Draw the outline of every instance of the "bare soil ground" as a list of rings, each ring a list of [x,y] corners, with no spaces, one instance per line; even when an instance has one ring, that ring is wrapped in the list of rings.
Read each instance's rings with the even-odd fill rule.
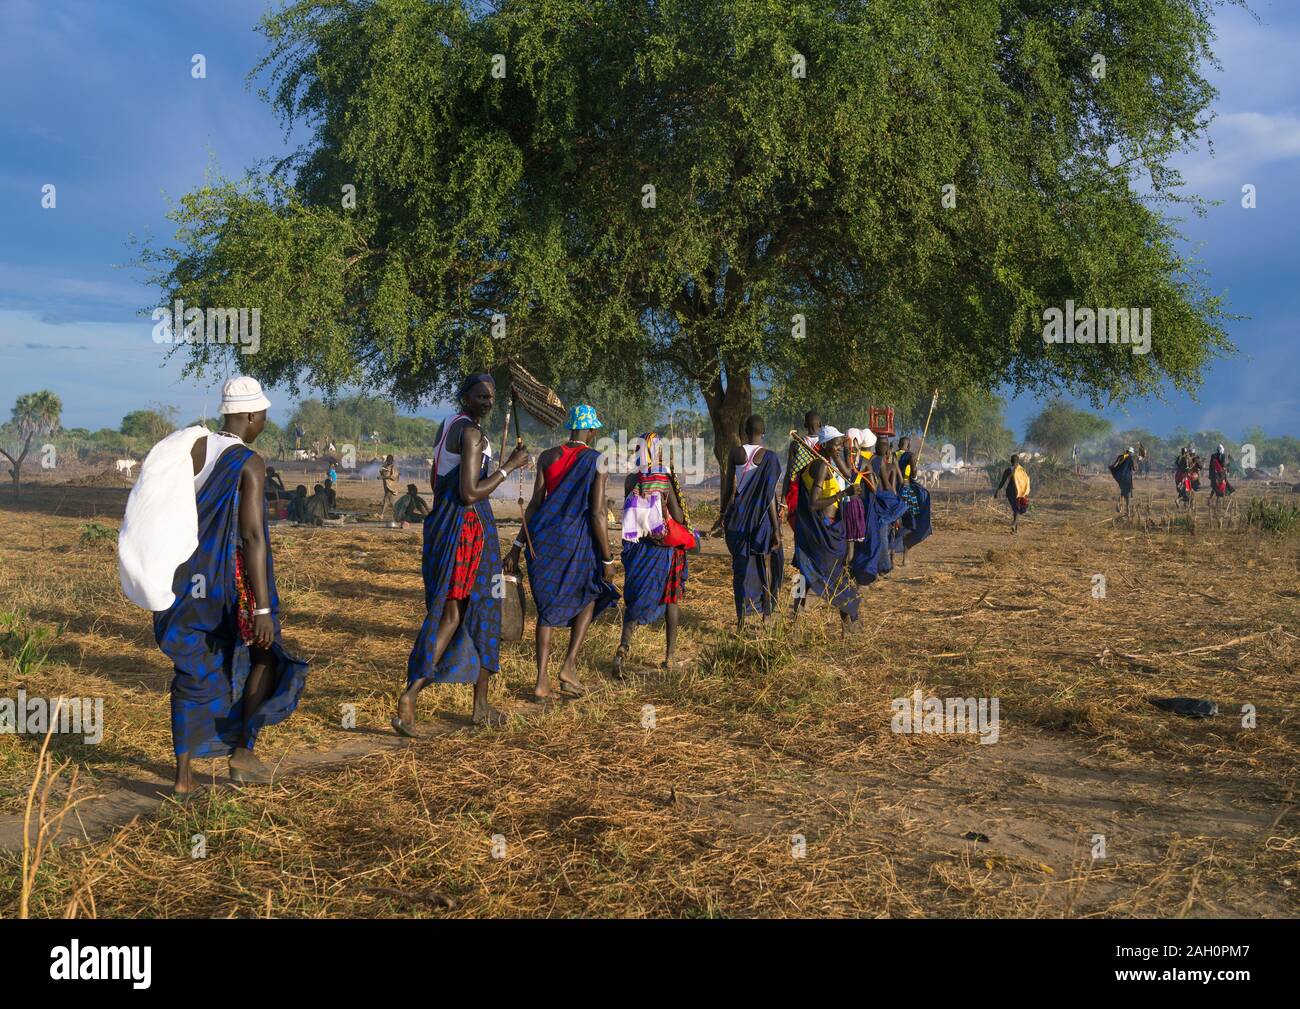
[[[0,489],[0,611],[47,635],[44,662],[0,654],[0,695],[104,697],[107,732],[97,747],[55,736],[53,755],[74,762],[87,795],[40,866],[29,895],[33,915],[167,916],[228,915],[1294,916],[1300,903],[1296,614],[1300,591],[1300,541],[1238,528],[1241,500],[1218,531],[1202,505],[1193,524],[1171,509],[1169,481],[1142,481],[1138,521],[1117,520],[1107,478],[1038,497],[1018,536],[1008,535],[1005,504],[974,487],[935,493],[936,534],[887,579],[864,591],[863,626],[847,639],[825,606],[747,637],[734,634],[729,563],[718,540],[692,561],[678,671],[658,670],[663,632],[640,629],[633,646],[637,677],[620,683],[607,672],[619,628],[612,618],[593,627],[580,672],[592,694],[542,711],[532,704],[532,638],[506,648],[493,696],[516,716],[503,731],[470,729],[468,688],[430,688],[420,703],[427,737],[401,742],[386,728],[421,614],[418,531],[366,526],[272,531],[287,645],[313,662],[299,713],[265,735],[261,751],[282,772],[274,785],[235,792],[225,785],[224,760],[199,764],[215,785],[186,809],[155,797],[169,773],[168,664],[153,642],[149,619],[120,596],[112,541],[87,534],[87,522],[118,526],[127,488],[41,482],[14,498]],[[41,739],[0,733],[0,872],[0,915],[15,914],[21,888],[22,817]],[[919,690],[926,696],[999,699],[999,741],[985,746],[976,735],[892,733],[890,702]],[[1188,720],[1152,707],[1150,697],[1207,697],[1220,705],[1216,718]],[[374,507],[379,482],[342,483],[342,507]],[[1094,598],[1094,574],[1106,576],[1105,598]]]

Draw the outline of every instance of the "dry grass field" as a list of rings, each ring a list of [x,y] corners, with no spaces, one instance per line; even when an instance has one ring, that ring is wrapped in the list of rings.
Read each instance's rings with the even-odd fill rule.
[[[659,671],[663,633],[642,628],[633,646],[637,677],[621,683],[608,674],[618,624],[604,619],[593,628],[580,672],[592,693],[542,710],[531,704],[533,641],[506,647],[493,698],[515,716],[501,731],[468,726],[469,688],[429,688],[420,702],[425,738],[400,742],[387,727],[421,611],[418,531],[359,526],[272,531],[287,646],[313,663],[298,714],[264,736],[259,752],[286,772],[272,785],[235,792],[226,785],[224,760],[198,764],[216,786],[185,807],[151,797],[170,771],[169,664],[154,644],[149,619],[119,594],[113,541],[87,523],[118,526],[126,489],[33,485],[17,500],[0,489],[0,610],[11,630],[0,665],[0,696],[103,696],[107,729],[99,746],[54,737],[54,762],[71,759],[84,797],[31,880],[30,914],[91,916],[1292,916],[1300,909],[1299,708],[1296,698],[1300,539],[1241,528],[1242,491],[1224,530],[1210,529],[1203,503],[1194,526],[1172,512],[1169,480],[1140,482],[1141,520],[1117,520],[1108,477],[1036,498],[1019,535],[1009,536],[1005,502],[975,488],[935,492],[935,534],[887,579],[866,590],[859,632],[842,639],[836,615],[818,603],[804,617],[743,638],[734,634],[729,563],[718,540],[692,561],[678,671]],[[0,734],[0,914],[18,914],[22,881],[21,823],[42,740]],[[921,694],[999,699],[999,740],[987,746],[974,735],[892,733],[890,700]],[[1196,721],[1156,709],[1152,696],[1214,699],[1219,715]],[[344,507],[375,490],[343,483]],[[1094,574],[1106,576],[1105,599],[1093,598]],[[342,727],[344,705],[354,705],[356,728]],[[1256,726],[1243,726],[1242,706],[1254,706]],[[20,639],[38,646],[16,659]]]

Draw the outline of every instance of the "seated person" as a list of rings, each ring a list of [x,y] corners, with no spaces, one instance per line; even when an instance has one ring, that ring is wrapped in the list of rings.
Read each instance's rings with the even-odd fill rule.
[[[417,485],[408,483],[407,492],[402,497],[398,498],[394,505],[394,520],[402,523],[404,528],[407,523],[422,522],[428,514],[428,506],[419,495]]]
[[[307,506],[308,497],[305,485],[298,485],[289,499],[288,512],[288,520],[300,524],[306,522],[308,517]]]
[[[323,484],[316,484],[312,495],[305,500],[306,517],[306,524],[320,526],[329,516],[329,497]]]
[[[328,478],[324,481],[323,488],[324,492],[328,500],[328,506],[331,512],[337,509],[337,495],[334,486],[334,481]]]

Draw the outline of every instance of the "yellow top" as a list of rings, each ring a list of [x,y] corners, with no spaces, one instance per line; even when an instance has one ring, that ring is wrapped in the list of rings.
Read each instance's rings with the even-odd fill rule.
[[[866,465],[856,475],[854,481],[855,485],[861,482],[872,472],[870,462],[874,454],[873,450],[867,449],[860,449],[859,452],[860,457]]]
[[[1018,464],[1013,468],[1012,479],[1015,490],[1015,496],[1018,498],[1025,498],[1029,496],[1030,490],[1030,479],[1026,470]]]
[[[835,496],[845,489],[846,485],[842,476],[834,466],[827,462],[827,476],[821,483],[818,496],[822,498]],[[812,476],[812,465],[804,469],[802,476],[802,482],[806,490],[811,493],[813,489]],[[826,512],[830,516],[834,516],[839,506],[835,504]]]

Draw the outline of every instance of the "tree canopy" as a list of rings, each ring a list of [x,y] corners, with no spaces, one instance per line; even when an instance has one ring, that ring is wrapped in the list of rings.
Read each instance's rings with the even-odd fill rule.
[[[1166,210],[1183,198],[1168,160],[1202,133],[1214,91],[1201,72],[1212,56],[1211,0],[1129,0],[1061,5],[1025,0],[801,0],[498,0],[299,0],[261,22],[271,50],[258,70],[287,127],[307,126],[311,138],[289,157],[239,180],[215,179],[178,201],[176,246],[144,252],[167,302],[262,308],[261,350],[240,363],[269,383],[373,387],[408,403],[451,392],[466,369],[493,368],[515,354],[546,381],[579,375],[625,389],[685,382],[704,397],[722,454],[751,408],[755,380],[787,385],[810,399],[839,389],[897,402],[937,386],[1080,392],[1102,401],[1197,385],[1207,358],[1228,350],[1220,301],[1204,289]],[[1152,308],[1151,353],[1134,355],[1128,345],[1045,344],[1042,312],[1071,298],[1078,305]],[[232,349],[192,343],[194,369]]]
[[[177,429],[176,424],[177,411],[175,407],[158,405],[151,408],[132,411],[123,417],[120,427],[121,434],[128,438],[138,439],[149,445],[155,444]]]
[[[1026,432],[1027,440],[1038,445],[1062,459],[1078,444],[1101,438],[1111,430],[1111,421],[1059,399],[1055,399],[1046,405],[1041,412],[1029,422]]]

